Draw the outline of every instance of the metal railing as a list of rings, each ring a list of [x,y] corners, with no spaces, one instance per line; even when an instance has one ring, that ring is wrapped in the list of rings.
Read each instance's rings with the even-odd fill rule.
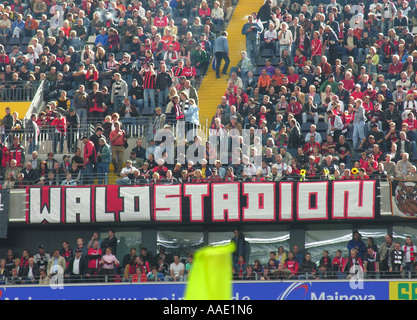
[[[65,153],[69,154],[74,153],[76,147],[81,147],[81,139],[83,135],[91,136],[94,132],[94,127],[91,125],[82,125],[78,128],[67,128],[67,132],[64,134],[57,132],[55,126],[46,125],[41,127],[38,135],[35,134],[26,130],[13,130],[9,133],[4,135],[2,139],[9,147],[12,143],[12,137],[18,137],[20,141],[20,145],[25,149],[27,153],[31,153],[36,150],[39,153],[47,153],[51,152],[56,153]]]
[[[18,275],[14,276],[0,276],[0,285],[18,285],[59,284],[80,283],[84,284],[105,283],[116,283],[163,282],[170,282],[175,280],[169,275],[158,272],[157,278],[149,273],[141,275],[130,274],[126,275],[118,272],[107,274],[99,271],[98,274],[83,274],[79,275],[63,274],[51,276],[47,275],[42,277],[38,276],[30,278]],[[273,271],[268,273],[260,272],[253,272],[249,274],[245,272],[238,274],[233,274],[233,281],[275,281],[279,280],[283,281],[288,280],[321,280],[344,281],[352,279],[353,275],[348,273],[331,271],[324,273],[319,272],[315,273],[305,273],[301,272],[290,276],[291,272],[277,272]],[[377,272],[365,272],[360,275],[356,274],[362,280],[390,280],[413,279],[417,278],[417,271],[413,270],[412,271],[392,272],[385,271]],[[176,279],[179,283],[188,281],[188,274],[184,275]]]
[[[245,280],[243,281],[281,280],[339,280],[343,281],[352,279],[354,276],[361,280],[380,279],[386,279],[390,280],[399,279],[408,279],[417,278],[417,270],[403,271],[394,272],[384,271],[377,272],[371,271],[363,272],[358,272],[355,274],[347,272],[329,271],[322,272],[318,270],[316,273],[299,271],[299,272],[293,274],[290,270],[280,271],[275,269],[266,273],[262,272],[253,272],[249,274],[247,272],[237,273],[233,273],[233,280],[238,281]]]
[[[0,92],[2,101],[32,101],[38,89],[38,85],[36,82],[32,85],[27,85],[30,83],[27,81],[7,81],[0,85]]]

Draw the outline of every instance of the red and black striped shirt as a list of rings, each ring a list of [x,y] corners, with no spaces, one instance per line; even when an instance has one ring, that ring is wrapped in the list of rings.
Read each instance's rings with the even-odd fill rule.
[[[144,74],[143,89],[155,89],[156,80],[156,76],[149,71],[145,71]]]

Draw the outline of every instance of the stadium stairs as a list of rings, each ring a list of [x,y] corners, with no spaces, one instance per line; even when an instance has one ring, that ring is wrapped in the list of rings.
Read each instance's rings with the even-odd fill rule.
[[[240,33],[243,26],[247,21],[247,16],[254,11],[257,12],[264,2],[263,0],[239,0],[239,2],[234,10],[234,11],[226,30],[228,32],[229,52],[230,63],[228,71],[230,71],[230,67],[235,66],[240,59],[240,53],[242,50],[246,50],[245,36]],[[215,113],[216,108],[220,103],[220,99],[224,94],[229,76],[221,75],[222,79],[216,79],[215,71],[210,66],[206,75],[203,80],[199,89],[199,111],[200,115],[211,119]]]

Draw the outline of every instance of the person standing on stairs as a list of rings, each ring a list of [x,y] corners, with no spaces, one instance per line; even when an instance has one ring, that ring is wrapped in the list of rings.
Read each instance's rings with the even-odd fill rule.
[[[257,56],[258,50],[257,51],[258,45],[258,32],[262,31],[262,30],[259,26],[259,25],[253,22],[253,16],[249,14],[248,18],[248,22],[243,25],[241,33],[246,36],[246,51],[248,55],[248,58],[251,59],[252,64],[254,64]]]
[[[225,30],[221,34],[221,36],[216,39],[214,43],[214,48],[216,63],[216,78],[220,78],[220,68],[222,60],[226,60],[222,71],[222,74],[227,75],[227,70],[230,62],[229,53],[228,39],[227,38],[228,34]]]

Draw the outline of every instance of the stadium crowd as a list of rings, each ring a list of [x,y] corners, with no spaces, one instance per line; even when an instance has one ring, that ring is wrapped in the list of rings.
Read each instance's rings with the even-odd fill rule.
[[[152,138],[158,129],[174,130],[180,122],[191,128],[199,125],[198,83],[216,56],[213,66],[219,74],[221,60],[227,60],[222,72],[227,72],[229,59],[222,50],[227,50],[228,35],[224,29],[233,12],[234,1],[140,1],[25,2],[2,3],[0,63],[6,81],[13,77],[42,84],[47,107],[23,124],[16,113],[8,109],[2,123],[3,137],[1,169],[5,175],[3,187],[18,188],[30,184],[92,184],[97,177],[99,183],[107,182],[110,162],[119,178],[117,184],[223,181],[278,181],[282,179],[361,179],[393,177],[416,180],[417,138],[416,38],[411,32],[417,25],[417,8],[414,2],[385,0],[362,3],[358,1],[266,1],[258,11],[250,14],[241,29],[247,43],[238,65],[231,67],[226,88],[211,122],[210,135],[228,135],[231,145],[239,145],[218,165],[217,147],[209,142],[201,146],[206,137],[187,141],[181,136],[175,143],[204,149],[206,163],[187,161],[185,154],[175,154],[176,162],[168,164],[163,149],[156,158],[155,151],[162,146]],[[124,168],[123,153],[130,135],[127,128],[148,112],[154,116],[145,137],[149,144],[145,150],[140,138]],[[69,155],[60,160],[49,153],[45,163],[37,159],[38,139],[42,133],[53,140],[53,153],[62,153],[66,142]],[[82,136],[83,152],[77,149],[77,134],[89,123],[95,126],[95,134]],[[20,146],[21,138],[30,141],[28,151]],[[25,160],[24,151],[32,154],[32,159]],[[242,142],[249,135],[249,143]]]
[[[117,239],[115,231],[111,229],[108,233],[108,238],[99,239],[98,233],[94,233],[86,246],[82,238],[77,238],[76,245],[73,249],[68,241],[64,241],[61,248],[48,253],[44,245],[40,245],[37,253],[32,255],[28,250],[24,250],[20,258],[10,249],[6,252],[6,257],[0,260],[0,283],[9,285],[28,284],[48,284],[58,280],[53,276],[59,276],[61,281],[68,283],[93,282],[138,282],[161,281],[186,281],[193,264],[193,252],[189,252],[186,258],[170,254],[162,247],[155,256],[143,246],[138,250],[133,247],[119,260],[117,256]],[[350,279],[356,275],[360,279],[403,278],[416,277],[416,249],[411,236],[407,236],[404,245],[393,241],[392,236],[387,234],[383,243],[378,247],[371,236],[365,245],[359,232],[355,231],[352,238],[347,244],[348,254],[343,255],[342,250],[337,250],[332,258],[327,250],[323,250],[323,255],[317,262],[313,261],[310,252],[301,253],[297,244],[290,250],[286,250],[280,245],[277,251],[271,251],[264,261],[256,259],[249,263],[249,244],[242,233],[236,228],[232,240],[236,245],[236,250],[233,254],[233,280],[254,280],[323,279]]]

